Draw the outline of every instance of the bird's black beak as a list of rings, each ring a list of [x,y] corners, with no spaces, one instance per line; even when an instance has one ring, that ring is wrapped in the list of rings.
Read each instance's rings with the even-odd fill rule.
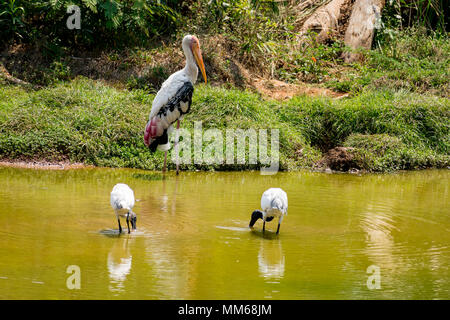
[[[136,230],[136,222],[137,218],[135,217],[134,216],[131,220],[132,228],[134,230]]]
[[[254,224],[255,224],[258,219],[263,219],[263,213],[261,211],[257,210],[255,210],[252,214],[251,219],[249,225],[250,228],[252,228]]]

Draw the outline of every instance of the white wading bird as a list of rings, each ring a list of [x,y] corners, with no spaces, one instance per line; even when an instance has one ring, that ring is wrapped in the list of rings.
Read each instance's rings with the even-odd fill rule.
[[[282,221],[284,216],[287,215],[288,203],[287,194],[282,189],[278,188],[270,188],[263,193],[261,200],[261,205],[262,211],[258,210],[253,211],[249,225],[251,229],[258,219],[263,219],[263,234],[265,230],[265,222],[273,221],[274,217],[278,217],[278,226],[276,234],[279,234],[280,225]]]
[[[198,74],[198,66],[200,69],[205,83],[207,83],[206,74],[201,52],[199,40],[194,36],[188,35],[183,38],[182,45],[183,50],[186,57],[186,64],[184,68],[174,73],[163,83],[161,88],[156,95],[153,101],[148,123],[147,123],[144,134],[144,141],[152,153],[158,150],[165,151],[165,155],[163,171],[166,172],[167,152],[170,148],[170,143],[167,135],[173,130],[173,124],[177,121],[177,132],[175,140],[175,146],[178,142],[180,122],[185,114],[189,112],[191,104],[194,87]],[[179,171],[178,156],[177,158],[177,175]]]
[[[122,228],[120,222],[120,217],[125,217],[126,219],[128,229],[128,233],[130,233],[130,228],[129,224],[131,221],[132,229],[136,231],[136,214],[131,210],[134,206],[135,200],[133,191],[127,184],[119,183],[114,186],[111,192],[110,203],[115,212],[119,227],[119,234],[122,233]]]

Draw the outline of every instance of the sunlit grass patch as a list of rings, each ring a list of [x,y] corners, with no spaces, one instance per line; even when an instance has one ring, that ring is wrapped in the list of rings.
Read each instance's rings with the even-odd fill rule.
[[[406,168],[441,167],[449,165],[449,131],[450,123],[448,99],[415,94],[404,91],[397,92],[388,90],[368,91],[349,99],[338,100],[300,96],[286,102],[266,101],[255,93],[234,89],[197,85],[191,111],[181,125],[193,134],[195,121],[201,121],[202,129],[215,128],[225,133],[226,129],[278,129],[280,145],[280,168],[286,170],[314,167],[326,151],[337,146],[348,146],[357,149],[366,161],[360,166],[370,171],[384,171]],[[78,78],[69,82],[61,82],[49,87],[34,91],[7,85],[0,86],[0,157],[4,159],[38,159],[50,161],[66,160],[99,166],[140,168],[152,170],[161,168],[163,163],[163,152],[149,153],[143,142],[143,132],[154,96],[142,90],[118,90],[99,81]],[[184,164],[181,168],[192,170],[233,170],[258,169],[258,165],[195,164],[189,164]],[[395,148],[390,145],[398,143]]]

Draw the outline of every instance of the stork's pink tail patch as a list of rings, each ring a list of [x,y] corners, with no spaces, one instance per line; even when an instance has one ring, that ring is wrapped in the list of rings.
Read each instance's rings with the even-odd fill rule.
[[[152,139],[156,137],[157,131],[157,120],[155,116],[154,118],[149,121],[146,126],[144,134],[144,142],[148,147],[150,144],[150,139]]]

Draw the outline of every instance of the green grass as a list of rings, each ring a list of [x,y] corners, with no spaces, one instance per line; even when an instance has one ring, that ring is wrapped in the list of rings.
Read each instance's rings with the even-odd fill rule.
[[[387,89],[396,91],[401,90],[425,94],[431,94],[448,98],[450,94],[450,87],[449,83],[450,73],[450,42],[448,36],[432,33],[428,35],[425,29],[413,28],[401,31],[389,30],[390,33],[384,34],[380,30],[372,50],[361,51],[365,60],[361,63],[354,63],[348,66],[343,73],[331,73],[323,84],[329,88],[340,91],[356,94],[366,89],[371,90]]]
[[[386,90],[368,91],[350,99],[334,100],[320,98],[298,97],[284,103],[264,100],[254,93],[237,90],[198,85],[195,91],[191,112],[182,123],[182,127],[193,130],[194,121],[202,121],[203,129],[214,128],[222,130],[225,135],[225,128],[255,128],[280,129],[280,165],[283,170],[295,170],[301,168],[312,168],[325,151],[336,146],[354,147],[361,168],[370,171],[384,171],[449,166],[449,149],[450,103],[448,98],[426,96],[403,91],[395,92]],[[149,153],[143,142],[143,129],[147,120],[153,96],[142,90],[119,90],[101,83],[83,78],[78,78],[72,81],[58,83],[53,86],[34,91],[0,83],[0,159],[37,159],[51,161],[67,160],[100,166],[162,169],[163,152]],[[259,166],[245,164],[237,166],[215,165],[187,165],[182,169],[223,170],[255,169]]]

